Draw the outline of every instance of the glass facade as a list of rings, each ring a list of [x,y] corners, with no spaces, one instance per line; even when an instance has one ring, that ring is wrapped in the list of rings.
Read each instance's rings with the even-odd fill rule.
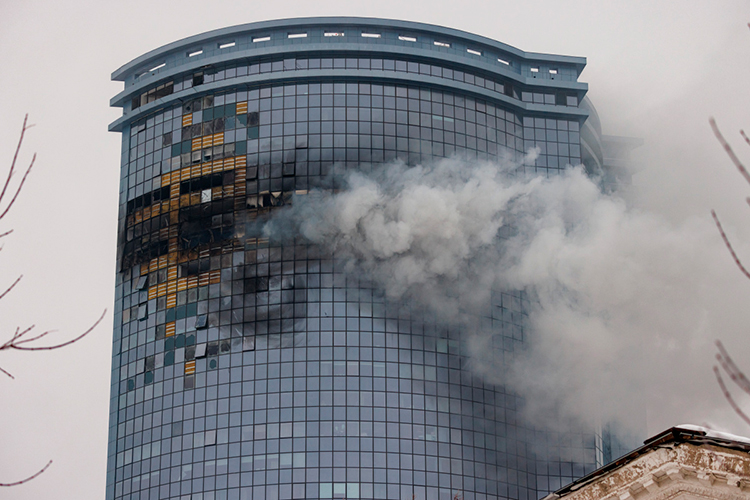
[[[468,354],[460,331],[416,315],[403,305],[390,303],[362,277],[348,274],[335,256],[290,234],[284,242],[269,241],[257,228],[276,210],[313,189],[330,189],[332,168],[364,169],[399,158],[411,165],[457,154],[492,160],[538,147],[541,153],[531,169],[545,176],[582,161],[580,129],[588,112],[578,107],[587,87],[575,80],[586,61],[579,58],[526,54],[501,43],[454,30],[413,23],[369,19],[319,18],[249,24],[199,35],[146,54],[114,73],[126,89],[112,101],[125,112],[110,128],[122,132],[120,208],[107,490],[107,499],[409,499],[532,499],[554,490],[600,465],[601,443],[594,432],[551,433],[526,426],[518,411],[523,398],[482,380],[468,369]],[[484,318],[491,326],[499,364],[524,343],[525,307],[523,293],[496,292]]]

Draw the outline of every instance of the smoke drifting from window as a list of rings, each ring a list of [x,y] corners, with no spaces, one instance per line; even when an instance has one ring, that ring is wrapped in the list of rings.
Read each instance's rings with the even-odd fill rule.
[[[478,374],[525,396],[525,414],[534,424],[554,427],[556,421],[575,419],[589,423],[616,422],[641,435],[648,426],[665,427],[687,421],[721,425],[720,401],[712,379],[713,341],[719,336],[730,341],[736,328],[731,324],[731,308],[742,296],[731,283],[736,278],[719,237],[707,217],[675,225],[654,214],[632,209],[617,195],[604,195],[579,166],[552,178],[522,175],[518,162],[494,163],[449,159],[427,166],[386,165],[369,172],[347,172],[340,192],[316,191],[295,198],[292,206],[278,212],[264,230],[270,238],[296,233],[334,253],[353,272],[368,279],[392,301],[401,301],[465,332],[472,353],[471,365]],[[505,357],[506,369],[489,346],[492,330],[486,327],[491,290],[524,290],[529,298],[524,350]]]

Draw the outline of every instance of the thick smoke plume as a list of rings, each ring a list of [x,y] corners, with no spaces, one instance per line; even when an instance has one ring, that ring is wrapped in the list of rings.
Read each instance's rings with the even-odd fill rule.
[[[591,423],[616,422],[642,435],[648,417],[657,429],[690,420],[709,425],[722,414],[711,371],[715,338],[732,338],[731,305],[717,291],[737,278],[714,227],[707,218],[674,225],[655,215],[632,209],[617,195],[605,195],[579,166],[551,178],[523,174],[523,163],[494,163],[448,159],[426,166],[386,165],[369,173],[351,172],[344,176],[344,188],[336,192],[318,190],[297,198],[265,228],[269,237],[292,231],[327,249],[348,263],[350,270],[366,277],[392,300],[405,302],[469,333],[473,350],[472,366],[480,374],[525,396],[527,416],[538,425],[553,425],[559,419],[574,419]],[[510,369],[501,369],[487,346],[489,332],[473,319],[485,314],[492,290],[524,290],[529,298],[525,351],[513,355]]]

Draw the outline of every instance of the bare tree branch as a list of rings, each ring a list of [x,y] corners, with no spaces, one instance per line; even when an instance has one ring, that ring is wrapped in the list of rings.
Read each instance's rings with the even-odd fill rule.
[[[25,337],[34,329],[35,324],[23,330],[18,327],[11,339],[0,345],[0,351],[13,349],[21,351],[45,351],[58,349],[72,344],[79,341],[94,330],[103,319],[106,314],[107,310],[105,309],[102,314],[88,329],[78,336],[70,340],[57,344],[45,346],[30,346],[24,345],[39,340],[53,331],[45,331],[38,335],[31,337]],[[0,371],[12,378],[16,378],[11,374],[0,367]]]
[[[52,331],[45,331],[37,335],[30,335],[34,328],[34,324],[22,330],[18,326],[11,339],[0,345],[0,351],[8,350],[33,351],[53,350],[68,346],[82,339],[94,330],[103,319],[106,313],[106,308],[102,314],[91,327],[73,339],[52,345],[32,345],[36,342],[48,335]],[[14,189],[10,187],[26,131],[33,125],[28,125],[28,115],[25,115],[19,140],[7,176],[0,192],[0,219],[6,216],[17,200],[36,160],[35,152],[19,183]],[[8,483],[0,483],[0,487],[10,487],[19,485],[29,482],[45,472],[52,463],[51,459],[43,468],[25,479]],[[4,298],[20,281],[24,275],[20,275],[6,290],[0,293],[0,300]],[[0,372],[14,380],[14,376],[9,372],[0,366]],[[0,233],[0,239],[12,233],[12,229]],[[3,209],[1,206],[9,195],[10,199]]]
[[[7,350],[31,351],[54,350],[70,345],[80,340],[91,332],[102,320],[106,313],[106,309],[91,327],[78,336],[66,342],[44,346],[30,345],[48,335],[52,331],[46,331],[34,336],[29,336],[35,326],[33,325],[24,329],[17,328],[11,339],[0,345],[0,351]],[[0,219],[5,217],[16,201],[33,166],[37,155],[34,154],[31,161],[26,169],[20,182],[16,188],[10,188],[11,181],[16,171],[16,167],[19,155],[24,139],[26,131],[34,125],[28,125],[28,115],[26,115],[23,124],[19,140],[6,178],[0,193],[0,206],[9,195],[11,199],[4,208],[0,208]],[[19,282],[24,275],[20,275],[7,289],[0,294],[0,299],[4,298]],[[12,378],[15,378],[7,370],[0,368],[1,372]],[[0,233],[0,238],[9,235],[13,230]]]
[[[720,366],[713,366],[715,376],[725,398],[737,415],[750,425],[750,418],[740,407],[729,390],[724,380],[721,370],[725,373],[734,384],[747,394],[750,394],[750,383],[743,371],[738,368],[720,341],[716,340],[716,344],[719,351],[716,356]],[[710,118],[709,122],[715,136],[744,179],[750,184],[750,173],[721,133],[714,118]],[[711,210],[711,214],[722,238],[734,261],[746,278],[750,279],[750,272],[743,264],[733,247],[715,211]],[[746,144],[750,145],[750,139],[744,131],[740,129],[740,133]],[[750,206],[750,197],[745,199]]]
[[[52,463],[51,459],[45,466],[34,474],[24,479],[10,483],[0,483],[0,487],[8,487],[20,485],[30,481],[42,474]]]

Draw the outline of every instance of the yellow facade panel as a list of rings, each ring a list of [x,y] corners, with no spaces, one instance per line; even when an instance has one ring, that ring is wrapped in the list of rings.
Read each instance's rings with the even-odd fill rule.
[[[174,322],[170,322],[165,325],[165,334],[167,337],[172,336],[174,336],[176,331],[176,323]]]
[[[192,125],[193,121],[193,117],[191,112],[190,114],[182,115],[182,125],[183,127]]]

